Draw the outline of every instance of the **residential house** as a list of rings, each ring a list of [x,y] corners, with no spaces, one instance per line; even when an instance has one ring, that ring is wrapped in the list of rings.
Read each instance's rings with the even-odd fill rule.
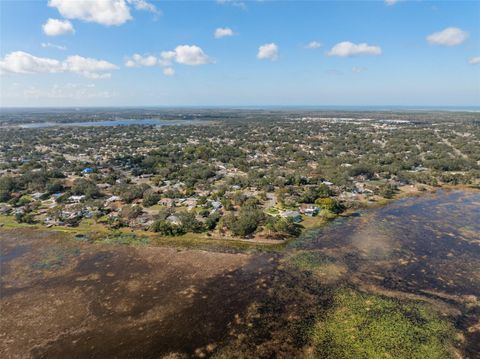
[[[301,215],[299,211],[288,210],[280,213],[280,216],[284,218],[289,218],[293,219],[293,221],[297,223],[302,221],[302,219]]]
[[[319,213],[319,209],[317,206],[310,204],[302,204],[300,207],[300,213],[305,214],[303,215],[309,216],[311,217],[316,215]]]

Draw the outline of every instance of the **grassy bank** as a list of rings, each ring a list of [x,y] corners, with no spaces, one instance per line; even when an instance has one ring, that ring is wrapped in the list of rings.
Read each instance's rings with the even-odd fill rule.
[[[225,238],[210,236],[205,233],[189,233],[179,236],[163,236],[153,232],[123,228],[113,230],[102,224],[96,223],[92,220],[84,220],[76,227],[56,226],[48,227],[38,224],[34,224],[18,223],[13,216],[7,216],[1,215],[0,218],[1,229],[8,230],[14,230],[18,228],[26,228],[34,230],[47,231],[65,234],[65,238],[79,238],[83,240],[100,243],[131,245],[145,245],[168,246],[184,248],[226,251],[238,250],[239,251],[275,251],[280,250],[285,247],[288,241],[276,242],[271,243],[252,240]]]

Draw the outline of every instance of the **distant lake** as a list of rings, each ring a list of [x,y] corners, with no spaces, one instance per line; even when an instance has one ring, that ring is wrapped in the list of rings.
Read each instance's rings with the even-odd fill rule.
[[[45,122],[22,124],[18,127],[25,128],[32,128],[63,127],[96,127],[105,126],[109,127],[114,126],[147,125],[165,126],[168,125],[177,125],[197,123],[199,121],[179,120],[172,120],[150,119],[121,119],[117,120],[93,121],[72,122],[68,123],[49,122]]]

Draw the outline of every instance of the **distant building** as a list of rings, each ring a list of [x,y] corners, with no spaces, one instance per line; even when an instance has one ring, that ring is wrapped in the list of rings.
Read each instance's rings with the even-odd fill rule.
[[[82,171],[82,174],[89,174],[94,172],[93,168],[87,167],[86,169],[85,167]]]
[[[39,200],[44,194],[45,196],[45,193],[37,192],[36,192],[32,194],[31,197],[36,200]]]
[[[170,198],[162,198],[161,200],[160,198],[159,204],[163,206],[168,207],[168,208],[173,207],[175,202],[174,199]]]
[[[222,206],[221,202],[219,201],[210,201],[210,203],[214,211],[215,211],[219,210]]]
[[[110,197],[106,199],[106,203],[114,202],[117,201],[121,201],[121,197],[119,196],[114,195],[110,196]]]
[[[167,217],[166,220],[168,222],[175,225],[181,225],[182,223],[179,217],[175,215],[171,215]]]
[[[85,199],[85,195],[73,195],[68,198],[70,202],[77,203],[78,203]]]
[[[311,217],[316,215],[319,213],[319,209],[317,206],[310,204],[302,204],[300,207],[300,212],[305,215]]]

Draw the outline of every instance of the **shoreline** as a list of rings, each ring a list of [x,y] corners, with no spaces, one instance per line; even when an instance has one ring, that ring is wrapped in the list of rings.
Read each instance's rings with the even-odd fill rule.
[[[113,230],[101,224],[82,224],[77,227],[71,227],[59,226],[47,227],[41,224],[34,224],[18,223],[9,215],[0,215],[0,231],[8,231],[20,228],[65,234],[75,241],[80,241],[75,237],[82,236],[87,238],[86,242],[94,244],[101,244],[118,245],[109,243],[105,240],[112,237],[132,235],[139,238],[147,238],[149,242],[145,244],[131,243],[123,243],[119,245],[182,248],[189,249],[199,249],[227,251],[233,250],[242,252],[246,251],[275,252],[283,249],[300,237],[326,226],[338,218],[348,218],[361,211],[379,208],[403,199],[434,194],[439,190],[456,191],[468,191],[479,192],[480,188],[464,185],[441,185],[436,187],[429,186],[423,191],[417,190],[413,192],[400,191],[391,199],[383,199],[373,202],[358,202],[359,206],[351,208],[331,219],[318,216],[312,217],[304,217],[301,223],[302,228],[299,236],[279,240],[263,238],[258,234],[252,238],[224,237],[209,233],[189,233],[179,236],[162,236],[153,232],[128,228]],[[302,223],[310,218],[310,223],[303,227]]]

